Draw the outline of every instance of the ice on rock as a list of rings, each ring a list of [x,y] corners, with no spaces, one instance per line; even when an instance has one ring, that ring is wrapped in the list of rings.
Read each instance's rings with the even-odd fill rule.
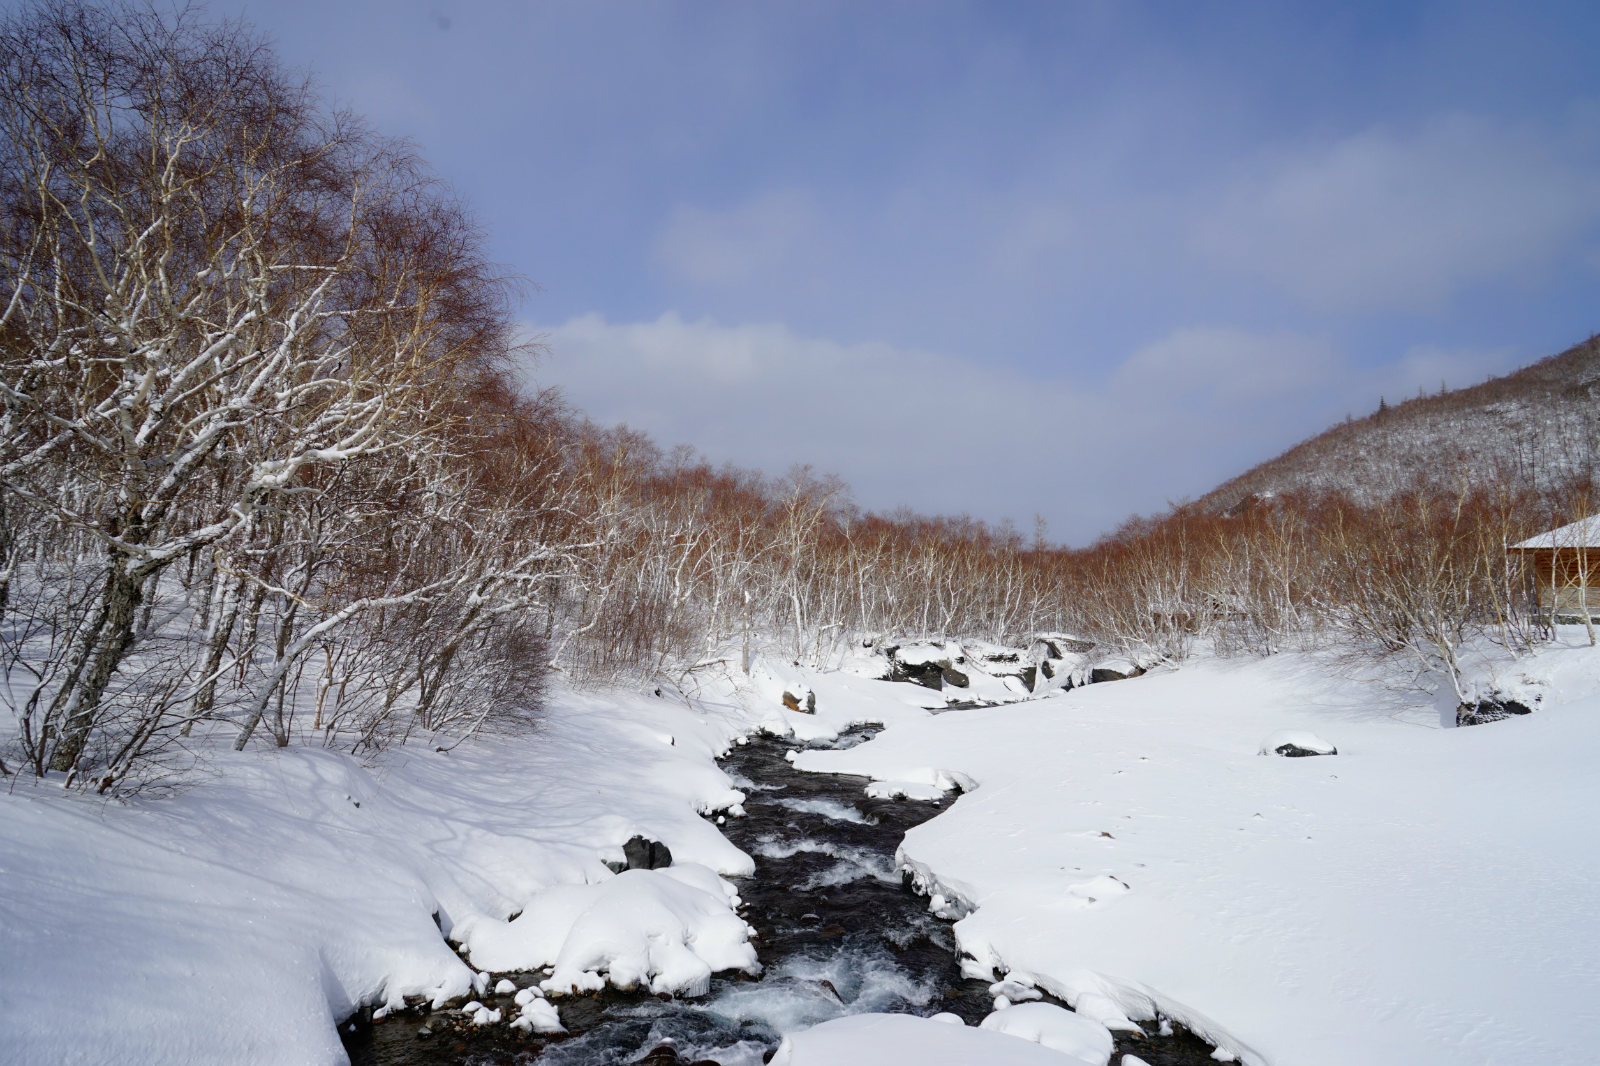
[[[516,984],[508,979],[500,979],[493,988],[496,995],[512,995],[518,992]]]
[[[1038,1044],[1097,1066],[1107,1066],[1113,1050],[1113,1036],[1105,1026],[1066,1009],[1047,1003],[1023,1003],[989,1015],[980,1024],[980,1028],[999,1032]]]
[[[1263,755],[1275,754],[1293,757],[1317,755],[1337,755],[1337,748],[1331,743],[1310,731],[1289,729],[1276,731],[1263,740],[1257,753]]]

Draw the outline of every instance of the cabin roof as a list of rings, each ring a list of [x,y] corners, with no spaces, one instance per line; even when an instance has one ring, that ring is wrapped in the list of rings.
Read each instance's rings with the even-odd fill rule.
[[[1511,550],[1531,550],[1561,548],[1600,548],[1600,515],[1594,515],[1538,535],[1512,546]]]

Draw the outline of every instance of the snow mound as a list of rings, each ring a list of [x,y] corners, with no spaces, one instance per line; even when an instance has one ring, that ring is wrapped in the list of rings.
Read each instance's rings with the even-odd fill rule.
[[[517,1020],[524,1024],[519,1027],[539,1033],[553,1033],[566,1032],[565,1027],[561,1024],[556,1006],[543,999],[533,999],[522,1006],[521,1017]]]
[[[771,1066],[884,1066],[891,1063],[914,1063],[918,1066],[972,1066],[977,1063],[995,1066],[1105,1066],[1107,1059],[1081,1059],[1035,1043],[1027,1043],[991,1029],[953,1025],[937,1020],[901,1014],[863,1014],[835,1019],[785,1037],[770,1062]]]
[[[1005,997],[1009,1003],[1014,1004],[1042,998],[1041,993],[1034,988],[1031,980],[1005,979],[990,985],[989,994],[994,997]]]
[[[623,990],[646,985],[651,992],[701,995],[708,991],[711,973],[732,969],[758,974],[760,967],[749,941],[750,929],[733,911],[737,895],[713,870],[693,863],[656,870],[629,870],[597,884],[555,886],[540,893],[518,917],[506,923],[481,919],[458,931],[475,964],[500,972],[554,967],[554,974],[540,985],[550,995],[599,990],[608,982]]]
[[[1097,1066],[1107,1066],[1113,1050],[1113,1039],[1110,1031],[1099,1023],[1052,1004],[1031,1002],[1017,1004],[991,1014],[980,1023],[980,1029],[991,1030],[1036,1043]]]
[[[1277,754],[1292,757],[1315,755],[1333,755],[1338,753],[1335,746],[1312,732],[1292,729],[1276,731],[1262,741],[1258,753],[1262,755]]]
[[[949,646],[938,644],[927,643],[925,644],[910,644],[899,646],[894,653],[894,657],[900,662],[909,666],[922,666],[930,663],[953,662],[958,658],[965,658],[958,645]]]
[[[1111,875],[1100,875],[1085,882],[1071,885],[1068,889],[1068,894],[1081,901],[1083,906],[1102,904],[1117,899],[1132,890],[1128,884]]]

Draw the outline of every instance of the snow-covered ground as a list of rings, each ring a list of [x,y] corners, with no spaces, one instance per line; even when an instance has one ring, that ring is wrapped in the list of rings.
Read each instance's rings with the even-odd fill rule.
[[[715,873],[746,874],[753,866],[699,812],[735,807],[742,798],[711,759],[758,720],[733,707],[698,707],[653,696],[561,694],[537,736],[463,745],[446,754],[408,745],[367,768],[347,755],[310,748],[208,753],[209,775],[176,797],[113,803],[22,782],[0,799],[0,1059],[8,1063],[320,1064],[346,1062],[334,1024],[360,1004],[399,1004],[409,994],[439,1001],[483,991],[482,982],[440,936],[440,928],[472,947],[479,967],[522,969],[556,963],[556,976],[581,985],[600,967],[691,989],[711,970],[748,963],[745,930]],[[622,844],[636,834],[669,844],[675,867],[614,876],[604,862],[623,860]],[[527,908],[530,922],[506,921]]]
[[[957,924],[972,973],[1045,989],[1079,1010],[1066,1024],[1040,1009],[955,1037],[938,1021],[844,1019],[793,1035],[782,1054],[794,1065],[884,1061],[877,1049],[912,1042],[1013,1062],[1073,1061],[1064,1043],[1094,1037],[1078,1022],[1172,1015],[1252,1064],[1484,1064],[1587,1061],[1600,1011],[1600,833],[1591,819],[1600,798],[1600,658],[1581,633],[1503,671],[1499,682],[1542,697],[1537,713],[1473,728],[1443,729],[1438,708],[1421,696],[1341,678],[1307,656],[1210,660],[1006,706],[932,714],[945,700],[934,690],[870,679],[862,663],[826,673],[763,664],[743,689],[698,700],[560,692],[539,735],[431,751],[401,747],[368,766],[334,752],[301,748],[210,755],[210,773],[178,796],[111,803],[21,782],[0,799],[0,1029],[7,1063],[340,1063],[344,1058],[333,1023],[359,1004],[397,1004],[410,994],[440,1001],[481,991],[482,979],[440,937],[441,926],[486,970],[555,967],[546,992],[608,979],[695,991],[709,969],[752,964],[725,881],[752,868],[703,813],[737,814],[743,797],[712,757],[762,726],[822,741],[861,721],[888,726],[867,744],[799,753],[797,768],[870,774],[877,795],[964,791],[945,813],[909,832],[900,856]],[[634,834],[667,843],[674,871],[609,871]],[[1275,733],[1325,739],[1339,754],[1300,758],[1257,754]],[[966,696],[1016,696],[1015,685],[975,670]],[[782,694],[815,699],[815,716],[782,710]]]
[[[1008,707],[899,720],[870,742],[848,750],[802,752],[800,769],[868,774],[885,783],[970,778],[977,785],[945,814],[908,832],[901,856],[949,913],[968,915],[955,926],[973,972],[1017,972],[1111,1027],[1160,1009],[1251,1063],[1344,1066],[1349,1063],[1450,1064],[1590,1061],[1600,1008],[1600,807],[1600,657],[1577,629],[1566,643],[1503,670],[1501,682],[1543,695],[1538,713],[1473,728],[1442,729],[1438,707],[1425,698],[1340,678],[1306,657],[1190,662],[1181,668]],[[1295,758],[1257,754],[1280,729],[1309,732],[1337,746],[1337,756]],[[854,718],[847,700],[819,700],[819,717]]]

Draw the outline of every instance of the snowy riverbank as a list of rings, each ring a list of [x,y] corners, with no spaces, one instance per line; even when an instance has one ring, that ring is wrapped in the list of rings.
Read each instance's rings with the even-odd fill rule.
[[[1600,834],[1592,817],[1600,797],[1600,657],[1578,630],[1501,677],[1542,698],[1537,714],[1471,728],[1441,729],[1439,710],[1423,696],[1337,679],[1305,657],[1191,662],[1176,670],[1011,707],[900,722],[853,750],[803,752],[797,767],[916,783],[958,773],[977,782],[945,815],[909,831],[900,859],[955,912],[971,912],[955,929],[975,968],[1018,971],[1112,1027],[1158,1007],[1252,1063],[1341,1066],[1351,1063],[1446,1064],[1586,1061],[1600,1012]],[[1310,758],[1261,757],[1260,741],[1285,728],[1310,730],[1335,743],[1339,755]],[[844,698],[822,704],[851,717]]]
[[[738,809],[742,796],[712,758],[760,727],[821,739],[864,720],[888,725],[874,740],[847,750],[800,752],[797,768],[872,775],[875,794],[969,788],[947,812],[909,831],[900,856],[953,916],[973,974],[1011,971],[1114,1027],[1160,1008],[1253,1062],[1277,1064],[1574,1062],[1585,1058],[1600,988],[1595,959],[1600,850],[1589,814],[1600,794],[1592,752],[1600,735],[1600,654],[1574,642],[1517,664],[1516,683],[1543,696],[1537,714],[1469,729],[1440,729],[1440,713],[1422,698],[1336,678],[1305,657],[1207,661],[1012,706],[928,714],[939,693],[841,671],[760,677],[739,701],[560,693],[540,735],[437,752],[396,748],[371,767],[327,751],[296,748],[211,756],[211,774],[177,797],[111,804],[24,783],[0,800],[0,1011],[9,1062],[336,1063],[345,1059],[333,1023],[358,1006],[469,995],[478,977],[440,937],[440,928],[505,969],[546,965],[584,914],[632,944],[659,931],[628,927],[604,901],[625,841],[637,834],[669,844],[682,878],[642,873],[672,951],[641,957],[644,974],[692,992],[698,972],[739,963],[743,933],[715,878],[751,869],[703,812]],[[1295,759],[1256,755],[1262,740],[1279,729],[1307,729],[1335,743],[1338,756]],[[781,709],[784,686],[815,694],[816,716]],[[815,1060],[825,1033],[783,1052],[796,1064]],[[569,974],[593,972],[576,953]]]
[[[668,842],[676,861],[734,875],[751,865],[699,812],[734,806],[741,798],[711,759],[757,721],[733,706],[697,708],[649,696],[561,694],[537,736],[464,745],[444,754],[413,745],[395,749],[370,768],[345,755],[309,748],[208,753],[209,773],[180,795],[115,804],[24,782],[0,799],[0,1018],[7,1063],[339,1063],[346,1060],[333,1024],[361,1004],[401,1003],[407,995],[439,1001],[473,992],[475,974],[439,935],[443,931],[489,948],[503,948],[509,919],[554,886],[614,882],[604,862],[623,860],[622,844],[636,834]],[[727,902],[699,891],[708,919],[736,921]],[[679,971],[696,963],[679,955]]]

